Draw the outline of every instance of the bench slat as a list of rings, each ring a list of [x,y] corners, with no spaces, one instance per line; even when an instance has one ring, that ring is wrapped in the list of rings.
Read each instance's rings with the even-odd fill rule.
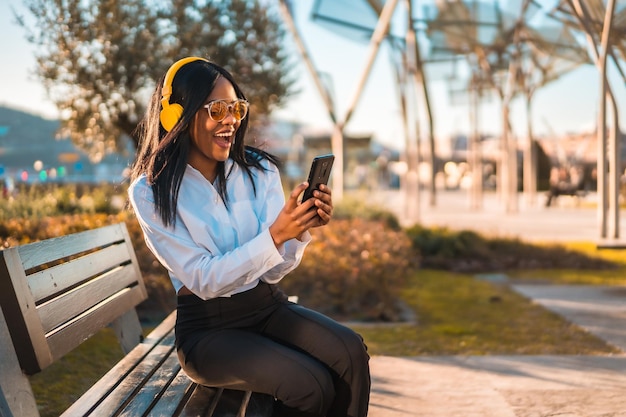
[[[56,330],[47,335],[47,341],[54,360],[58,359],[73,349],[78,345],[146,298],[139,287],[134,288],[125,290],[100,304],[95,308],[91,309],[73,320],[71,324]]]
[[[158,345],[138,364],[132,370],[106,397],[90,415],[95,416],[106,416],[115,415],[121,406],[125,406],[130,399],[134,396],[136,392],[151,375],[160,363],[170,354],[173,349],[173,336],[165,339]]]
[[[154,417],[171,416],[176,415],[176,411],[182,406],[180,404],[187,405],[189,398],[193,393],[198,385],[193,383],[181,369],[179,371],[150,411],[147,415],[150,417]],[[205,408],[209,405],[208,401],[203,403]],[[203,415],[203,413],[198,412],[193,415]]]
[[[239,410],[241,404],[247,394],[247,393],[243,391],[225,390],[220,389],[221,393],[219,400],[215,406],[214,411],[208,415],[213,416],[222,416],[229,415],[229,411],[234,410]],[[237,417],[244,417],[237,413]]]
[[[196,385],[192,393],[190,398],[181,411],[178,417],[211,417],[210,411],[211,407],[218,398],[218,389],[204,387],[199,385]]]
[[[176,314],[174,312],[169,315],[139,344],[98,381],[86,392],[67,410],[63,413],[62,417],[75,417],[89,415],[92,404],[99,404],[100,400],[95,400],[104,398],[111,391],[141,362],[146,355],[165,338],[173,336]]]
[[[61,417],[77,417],[90,415],[93,410],[106,396],[110,392],[132,371],[155,346],[143,343],[141,343],[129,353],[87,391],[63,413]]]
[[[49,239],[42,241],[24,245],[18,247],[22,261],[23,268],[26,270],[66,257],[89,250],[111,244],[117,242],[123,241],[126,235],[123,229],[124,223],[113,225],[69,235]]]
[[[42,325],[46,333],[66,323],[83,312],[95,306],[101,301],[129,288],[140,293],[141,293],[141,288],[137,286],[132,286],[138,284],[133,265],[126,265],[110,271],[56,298],[51,302],[45,303],[38,307],[38,311],[41,318]]]
[[[274,405],[274,398],[270,395],[253,392],[252,391],[249,401],[247,409],[245,413],[245,417],[265,417],[273,415]]]
[[[236,417],[258,417],[271,416],[273,412],[273,407],[274,401],[272,397],[268,395],[246,391],[230,390],[223,390],[220,398],[213,411],[209,410],[206,417],[211,417],[234,416],[234,410],[240,410]],[[242,405],[248,405],[245,411],[241,409]]]
[[[133,417],[145,415],[146,412],[151,409],[179,372],[181,368],[176,351],[173,349],[165,360],[158,369],[141,388],[132,399],[130,403],[125,407],[119,415],[121,417]]]
[[[77,283],[90,277],[98,275],[117,266],[130,261],[130,259],[127,248],[123,245],[116,244],[84,256],[56,266],[34,273],[28,276],[28,283],[34,298],[37,303],[44,299],[65,291],[73,286]]]

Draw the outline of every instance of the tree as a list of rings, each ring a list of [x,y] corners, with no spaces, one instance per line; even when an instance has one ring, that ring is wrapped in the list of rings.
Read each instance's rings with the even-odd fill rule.
[[[292,64],[281,48],[284,33],[278,16],[266,3],[252,0],[174,0],[167,2],[143,0],[24,0],[33,20],[18,16],[18,22],[26,31],[28,41],[36,46],[37,74],[61,114],[61,135],[70,139],[97,161],[108,153],[123,149],[126,137],[131,137],[136,147],[138,138],[133,133],[156,82],[173,62],[184,56],[197,55],[212,59],[232,72],[248,96],[253,112],[259,115],[267,114],[282,104],[293,91],[294,80],[291,75]]]

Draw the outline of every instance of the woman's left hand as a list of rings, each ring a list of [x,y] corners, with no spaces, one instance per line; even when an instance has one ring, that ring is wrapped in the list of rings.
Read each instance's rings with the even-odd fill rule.
[[[332,191],[327,185],[321,184],[318,190],[314,191],[313,196],[315,200],[314,202],[317,215],[311,219],[310,227],[319,227],[328,224],[331,219],[333,210]]]

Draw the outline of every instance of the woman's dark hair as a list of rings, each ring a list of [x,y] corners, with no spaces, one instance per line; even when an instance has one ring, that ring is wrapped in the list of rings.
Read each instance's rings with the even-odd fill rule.
[[[172,92],[169,102],[180,104],[184,110],[178,123],[168,132],[161,126],[160,119],[162,89],[164,76],[162,77],[150,100],[145,116],[137,127],[140,141],[136,160],[133,166],[131,180],[134,180],[142,174],[146,175],[148,183],[152,187],[157,211],[165,225],[174,225],[176,212],[178,193],[187,164],[191,139],[189,132],[190,124],[198,110],[202,107],[213,90],[219,77],[224,77],[232,84],[238,98],[247,99],[230,73],[215,63],[198,60],[187,63],[178,70],[172,82]],[[261,162],[265,158],[278,167],[280,162],[276,157],[262,150],[245,145],[245,138],[250,112],[247,117],[242,119],[231,148],[229,158],[244,169],[252,182],[255,195],[256,189],[251,168],[263,169]],[[219,162],[216,183],[220,195],[228,208],[228,197],[226,189],[226,179],[229,175],[225,171],[225,163]]]

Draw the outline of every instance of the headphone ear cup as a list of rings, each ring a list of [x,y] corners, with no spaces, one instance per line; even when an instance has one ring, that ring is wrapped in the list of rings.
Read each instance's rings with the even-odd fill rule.
[[[174,103],[175,104],[170,104],[164,107],[163,108],[160,113],[160,120],[161,124],[166,131],[171,131],[177,123],[181,117],[183,113],[183,108],[180,104]]]

